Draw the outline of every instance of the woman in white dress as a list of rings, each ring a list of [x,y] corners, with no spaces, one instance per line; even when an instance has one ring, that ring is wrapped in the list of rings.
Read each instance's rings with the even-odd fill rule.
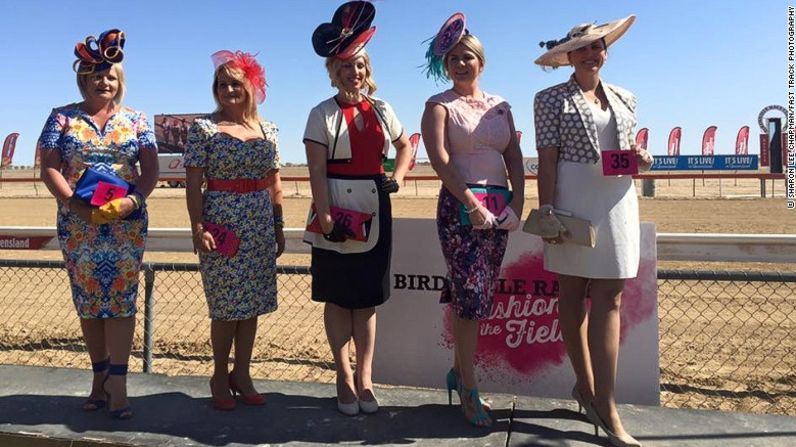
[[[538,184],[542,226],[550,230],[545,238],[544,261],[546,270],[557,273],[560,287],[559,311],[562,333],[577,380],[572,394],[595,426],[600,426],[614,446],[641,446],[623,427],[615,403],[615,385],[620,329],[620,301],[625,279],[634,278],[638,271],[640,236],[637,197],[631,176],[604,176],[602,170],[601,151],[627,149],[634,152],[641,170],[649,169],[653,158],[645,151],[634,146],[635,110],[636,100],[632,93],[601,81],[600,70],[607,59],[607,47],[623,35],[636,18],[632,16],[600,25],[588,24],[576,26],[561,40],[542,43],[549,50],[534,62],[544,67],[572,66],[575,72],[568,81],[540,91],[534,101],[536,139],[539,156],[539,177]],[[568,243],[565,230],[553,211],[570,211],[574,217],[590,220],[596,231],[596,245],[592,248]],[[585,297],[591,297],[591,307],[587,310]]]

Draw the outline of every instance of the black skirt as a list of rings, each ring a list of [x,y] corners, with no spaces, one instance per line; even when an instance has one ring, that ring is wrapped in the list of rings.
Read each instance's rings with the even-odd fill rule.
[[[367,252],[346,254],[314,247],[312,249],[311,269],[312,277],[312,300],[318,302],[329,302],[348,309],[358,309],[374,307],[384,303],[390,297],[390,284],[389,280],[390,270],[392,231],[391,204],[389,194],[379,190],[379,238],[374,248]]]

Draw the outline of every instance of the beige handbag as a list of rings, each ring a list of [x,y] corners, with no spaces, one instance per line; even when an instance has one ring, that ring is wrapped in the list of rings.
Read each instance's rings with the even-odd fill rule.
[[[561,236],[564,243],[572,243],[593,248],[596,244],[596,230],[589,220],[573,217],[571,213],[559,210],[553,210],[557,217],[567,230],[568,234]],[[542,216],[541,210],[536,209],[532,209],[523,227],[523,232],[541,236],[542,232],[540,223]]]

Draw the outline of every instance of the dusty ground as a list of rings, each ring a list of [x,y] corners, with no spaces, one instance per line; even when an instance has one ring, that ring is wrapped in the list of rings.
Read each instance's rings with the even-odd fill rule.
[[[659,301],[662,398],[666,405],[796,414],[796,355],[796,284],[659,282]],[[0,362],[7,363],[85,367],[87,362],[71,305],[65,272],[58,270],[0,268]],[[759,199],[760,184],[758,180],[722,181],[720,198],[718,181],[672,180],[657,181],[656,199],[640,199],[641,220],[655,223],[659,232],[759,233],[793,234],[794,212],[786,209],[781,182],[776,183],[778,198]],[[320,308],[309,301],[307,276],[283,275],[280,279],[280,309],[262,320],[254,357],[254,369],[259,377],[330,382],[334,377],[322,327]],[[156,279],[154,371],[176,374],[209,374],[211,361],[206,310],[198,274],[191,272],[159,272]],[[41,185],[4,183],[0,189],[0,225],[54,226],[54,202]],[[433,217],[439,183],[433,180],[406,184],[392,205],[396,217]],[[158,189],[149,202],[152,227],[188,227],[182,189]],[[309,203],[307,183],[285,182],[285,214],[287,227],[302,227]],[[660,262],[659,268],[796,271],[796,265]],[[59,252],[0,251],[2,259],[60,259]],[[195,262],[195,255],[187,253],[147,253],[146,262]],[[130,368],[140,371],[144,314],[140,312],[134,359]],[[307,265],[307,255],[286,255],[279,260],[281,265]],[[535,182],[528,182],[526,210],[535,205]],[[302,175],[299,170],[285,175]],[[769,198],[773,188],[768,184]]]

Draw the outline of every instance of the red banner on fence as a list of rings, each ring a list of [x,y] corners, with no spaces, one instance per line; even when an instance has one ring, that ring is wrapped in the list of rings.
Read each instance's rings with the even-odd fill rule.
[[[7,169],[12,165],[12,161],[15,149],[17,138],[18,140],[19,133],[10,133],[6,138],[3,145],[2,154],[2,159],[0,162],[0,167],[3,169]]]
[[[702,156],[714,156],[715,137],[717,126],[709,126],[705,131],[703,135],[702,144]]]
[[[766,134],[760,134],[760,154],[759,158],[761,167],[766,167],[770,166],[770,147],[769,136]],[[781,132],[782,166],[787,166],[788,155],[787,148],[787,132]]]
[[[770,163],[769,160],[770,153],[769,150],[769,139],[767,134],[760,134],[759,143],[760,141],[760,155],[759,153],[760,161],[760,167],[768,167]]]
[[[409,166],[409,170],[412,170],[415,166],[416,162],[416,158],[419,146],[421,135],[420,133],[413,133],[409,138],[410,143],[412,148],[412,156],[411,161]]]
[[[638,131],[635,139],[635,143],[637,148],[647,150],[648,146],[648,140],[649,132],[648,128],[643,128]]]
[[[739,131],[736,140],[735,155],[748,155],[749,126],[742,126]]]
[[[669,136],[667,146],[667,154],[670,156],[680,156],[681,127],[676,127],[671,130]]]

